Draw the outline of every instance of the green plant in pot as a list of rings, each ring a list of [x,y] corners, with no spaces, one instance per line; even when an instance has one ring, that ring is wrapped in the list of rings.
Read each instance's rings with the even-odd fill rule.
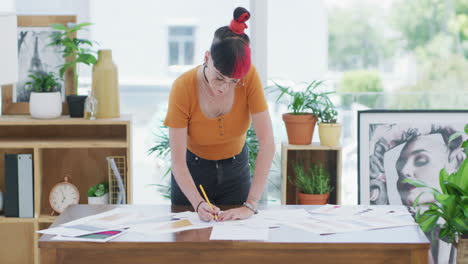
[[[457,263],[468,263],[468,160],[466,157],[459,167],[454,173],[450,174],[444,168],[440,170],[439,178],[440,190],[431,187],[420,181],[411,179],[406,179],[403,181],[409,183],[418,188],[426,188],[430,191],[434,198],[434,202],[419,203],[419,199],[423,193],[416,198],[413,205],[416,210],[415,220],[420,226],[422,230],[426,232],[439,230],[439,238],[452,244],[449,263],[454,263],[455,257],[455,248],[457,248]],[[461,144],[468,156],[468,140],[466,140]],[[460,132],[451,136],[450,141],[460,136]],[[464,130],[468,135],[468,125],[466,125]],[[422,208],[426,211],[421,212]]]
[[[330,182],[330,175],[328,171],[320,163],[316,164],[311,164],[311,167],[307,170],[305,170],[303,165],[298,162],[293,162],[292,164],[294,175],[294,177],[289,176],[288,178],[291,184],[292,184],[301,191],[298,194],[299,203],[306,205],[319,205],[326,204],[328,200],[330,193],[333,189]]]
[[[337,117],[338,113],[335,108],[333,104],[328,97],[329,96],[324,96],[324,107],[321,112],[319,118],[319,130],[320,144],[323,146],[335,147],[340,145],[340,140],[342,127],[340,123],[337,122]]]
[[[43,119],[50,119],[57,118],[61,116],[62,110],[62,99],[60,91],[61,85],[58,79],[53,72],[45,73],[47,72],[37,71],[29,75],[30,80],[25,84],[25,88],[31,91],[29,106],[30,113],[32,118]]]
[[[108,204],[109,202],[109,186],[108,182],[103,182],[96,185],[91,186],[88,190],[87,193],[88,200],[88,204]]]
[[[86,96],[77,95],[78,83],[78,79],[77,68],[78,64],[84,64],[88,66],[94,65],[97,61],[96,57],[91,49],[94,43],[85,39],[77,38],[76,35],[78,31],[83,30],[92,23],[82,23],[80,24],[70,23],[66,25],[60,24],[56,24],[50,25],[54,31],[51,35],[52,42],[48,46],[57,46],[62,48],[62,56],[66,59],[66,63],[60,66],[59,74],[62,79],[66,74],[68,78],[73,78],[73,88],[71,94],[67,96],[67,100],[71,117],[84,117],[84,103]]]
[[[291,101],[287,108],[293,111],[291,112],[283,114],[283,121],[285,122],[289,144],[302,145],[306,145],[311,144],[315,125],[320,114],[323,102],[322,101],[322,97],[328,93],[317,92],[317,89],[323,85],[323,81],[312,81],[306,88],[301,91],[297,91],[293,90],[293,87],[286,87],[274,82],[275,86],[280,89],[280,94],[277,99],[277,103],[284,95],[290,96]]]

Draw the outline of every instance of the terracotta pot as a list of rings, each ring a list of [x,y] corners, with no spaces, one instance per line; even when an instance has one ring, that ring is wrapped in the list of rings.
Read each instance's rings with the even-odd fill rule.
[[[460,240],[457,247],[457,262],[455,263],[462,264],[468,264],[468,235],[464,235]]]
[[[317,126],[319,127],[319,131],[320,145],[325,146],[331,147],[335,147],[340,145],[340,141],[342,126],[340,123],[321,123]]]
[[[318,119],[312,114],[293,115],[288,113],[289,114],[283,114],[283,121],[285,122],[288,138],[289,144],[300,145],[306,145],[311,144],[315,125]]]
[[[299,200],[299,204],[304,205],[323,205],[327,204],[328,198],[329,198],[329,194],[323,194],[319,195],[311,194],[305,194],[301,192],[299,192],[298,195]]]

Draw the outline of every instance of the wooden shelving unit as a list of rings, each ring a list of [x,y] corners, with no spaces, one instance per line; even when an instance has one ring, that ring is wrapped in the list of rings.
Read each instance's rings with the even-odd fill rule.
[[[304,169],[309,169],[311,163],[315,163],[320,162],[327,170],[330,174],[331,179],[331,183],[334,189],[330,195],[328,203],[333,204],[341,204],[343,195],[341,185],[341,177],[342,159],[341,155],[342,151],[342,147],[332,147],[322,146],[317,143],[313,143],[309,145],[294,145],[283,143],[282,146],[282,197],[281,202],[288,205],[293,204],[298,204],[297,195],[298,189],[288,181],[288,175],[294,177],[292,166],[293,162],[298,162],[304,165]]]
[[[37,245],[39,236],[35,231],[47,228],[57,217],[51,215],[52,210],[48,200],[50,189],[57,183],[63,181],[64,175],[70,175],[72,183],[77,186],[80,193],[80,204],[87,204],[86,192],[90,186],[108,179],[108,166],[105,157],[110,156],[126,156],[127,169],[125,182],[127,183],[126,190],[127,203],[132,203],[131,182],[131,122],[128,116],[112,119],[85,120],[81,118],[71,118],[63,115],[60,119],[42,120],[33,119],[29,116],[0,116],[0,189],[5,192],[5,173],[4,154],[33,154],[34,192],[34,218],[13,218],[0,215],[0,233],[3,239],[0,240],[0,263],[23,264],[39,264],[39,251]]]

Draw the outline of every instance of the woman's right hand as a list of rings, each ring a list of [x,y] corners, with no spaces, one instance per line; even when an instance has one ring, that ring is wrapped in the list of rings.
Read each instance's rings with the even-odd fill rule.
[[[199,206],[197,211],[199,218],[203,221],[207,222],[211,221],[214,217],[216,214],[216,216],[219,214],[220,210],[219,208],[213,205],[213,209],[211,209],[207,202],[202,202]]]

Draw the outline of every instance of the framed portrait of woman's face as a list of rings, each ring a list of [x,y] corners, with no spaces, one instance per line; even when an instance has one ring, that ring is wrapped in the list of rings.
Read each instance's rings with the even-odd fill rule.
[[[433,197],[427,188],[417,188],[403,181],[408,178],[421,181],[432,187],[440,190],[439,179],[439,172],[444,168],[450,173],[455,172],[466,157],[461,144],[466,139],[466,135],[463,131],[465,126],[468,122],[468,111],[462,110],[367,110],[358,112],[358,155],[359,203],[375,205],[402,205],[411,206],[419,194],[423,193],[420,198],[420,203],[433,201]]]

